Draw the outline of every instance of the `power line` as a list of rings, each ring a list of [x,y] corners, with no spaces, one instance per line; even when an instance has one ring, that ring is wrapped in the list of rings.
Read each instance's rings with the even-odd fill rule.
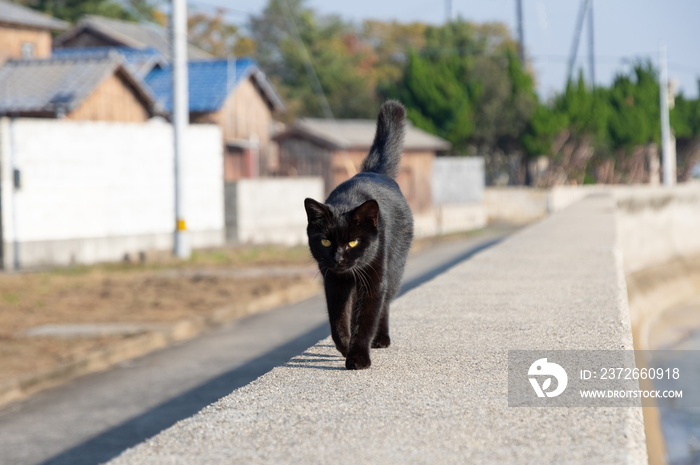
[[[655,54],[654,50],[646,54],[613,56],[609,55],[601,55],[589,57],[589,67],[592,68],[596,65],[606,65],[622,63],[626,61],[641,59],[645,57],[651,57]],[[208,8],[213,8],[240,16],[256,16],[253,12],[247,10],[225,6],[210,0],[191,0],[190,3]],[[569,62],[572,70],[575,63],[571,64],[571,56],[546,54],[530,54],[527,59],[538,62],[542,65],[564,63]],[[305,63],[309,75],[315,92],[320,100],[326,100],[321,106],[326,107],[327,100],[311,62],[309,58]],[[700,75],[700,68],[685,64],[668,62],[668,67],[675,72],[687,74]],[[284,17],[293,33],[295,41],[306,58],[309,54],[300,37],[297,25],[294,21],[289,22],[289,16],[287,13]],[[453,47],[424,47],[420,49],[431,52],[439,51],[460,52],[469,51],[465,48]],[[591,16],[590,20],[592,21],[592,5],[586,8],[586,3],[593,0],[582,0],[582,6],[583,14],[582,23],[587,13]],[[137,11],[135,11],[143,22],[154,24]],[[134,10],[131,0],[126,0]],[[406,53],[411,47],[407,47],[402,51]],[[286,8],[290,9],[289,5],[285,2]],[[591,42],[592,37],[588,37]]]
[[[591,0],[581,0],[581,2],[576,24],[569,61],[565,86],[571,79],[577,55],[579,42],[584,19],[588,10]]]
[[[286,6],[287,14],[285,18],[291,31],[292,31],[297,45],[302,53],[304,60],[304,66],[313,89],[319,99],[323,111],[327,119],[335,120],[333,114],[315,70],[311,61],[311,58],[298,30],[296,23],[293,17],[293,13],[287,0],[283,0],[282,3]]]
[[[525,60],[524,41],[523,13],[522,12],[522,0],[516,0],[517,31],[518,33],[518,52],[521,64],[524,67],[526,64]]]
[[[698,68],[691,66],[683,64],[675,63],[668,62],[667,64],[669,68],[671,68],[678,72],[693,74],[700,74],[700,68]]]
[[[247,10],[225,6],[217,3],[205,0],[197,0],[189,2],[197,7],[197,4],[205,6],[207,8],[216,8],[214,9],[225,11],[225,12],[239,15],[243,15],[254,16],[255,13]]]
[[[589,53],[589,61],[590,81],[592,86],[595,86],[595,54],[594,31],[594,23],[593,4],[593,0],[590,0],[589,4],[588,13]]]

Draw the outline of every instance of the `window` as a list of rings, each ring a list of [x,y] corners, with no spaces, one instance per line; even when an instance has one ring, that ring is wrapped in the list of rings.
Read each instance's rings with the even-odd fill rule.
[[[29,59],[34,57],[35,55],[35,44],[31,42],[23,42],[21,45],[21,55],[23,59]]]

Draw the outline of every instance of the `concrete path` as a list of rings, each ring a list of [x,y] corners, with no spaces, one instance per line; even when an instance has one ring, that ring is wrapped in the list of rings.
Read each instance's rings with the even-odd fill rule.
[[[110,465],[187,464],[445,464],[647,464],[647,457],[641,407],[517,408],[508,406],[508,350],[604,350],[633,349],[624,275],[616,236],[614,200],[608,195],[583,201],[528,228],[400,297],[392,307],[392,347],[373,351],[373,366],[368,370],[347,372],[329,337],[283,365],[115,459]]]
[[[0,412],[0,464],[24,465],[43,464],[89,465],[104,462],[219,399],[300,353],[328,335],[325,303],[320,296],[303,302],[248,317],[214,331],[204,336],[123,364],[111,370],[86,376],[8,407]],[[505,230],[492,230],[479,237],[442,244],[412,256],[408,264],[403,290],[412,289],[479,251],[492,245],[511,231]]]

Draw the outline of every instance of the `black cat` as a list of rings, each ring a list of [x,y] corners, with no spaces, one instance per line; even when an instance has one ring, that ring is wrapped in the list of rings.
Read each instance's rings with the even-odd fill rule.
[[[324,204],[309,198],[305,200],[308,223],[307,231],[311,253],[316,260],[323,277],[332,337],[338,350],[345,356],[347,369],[365,369],[371,367],[370,348],[384,348],[390,346],[389,327],[389,304],[399,289],[413,234],[412,213],[394,178],[398,175],[405,129],[405,108],[397,101],[386,101],[379,110],[375,139],[368,155],[362,164],[362,171],[333,190]]]

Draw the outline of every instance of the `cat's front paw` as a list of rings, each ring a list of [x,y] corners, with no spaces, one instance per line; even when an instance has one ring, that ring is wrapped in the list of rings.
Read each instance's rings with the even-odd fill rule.
[[[347,357],[348,353],[348,349],[346,344],[338,343],[336,341],[335,345],[338,351],[341,353],[343,357]]]
[[[390,337],[387,335],[377,335],[373,341],[371,347],[374,348],[386,348],[390,346],[391,342]]]
[[[360,370],[370,368],[371,362],[368,352],[367,354],[361,353],[353,353],[348,355],[346,359],[346,368],[349,370]]]

